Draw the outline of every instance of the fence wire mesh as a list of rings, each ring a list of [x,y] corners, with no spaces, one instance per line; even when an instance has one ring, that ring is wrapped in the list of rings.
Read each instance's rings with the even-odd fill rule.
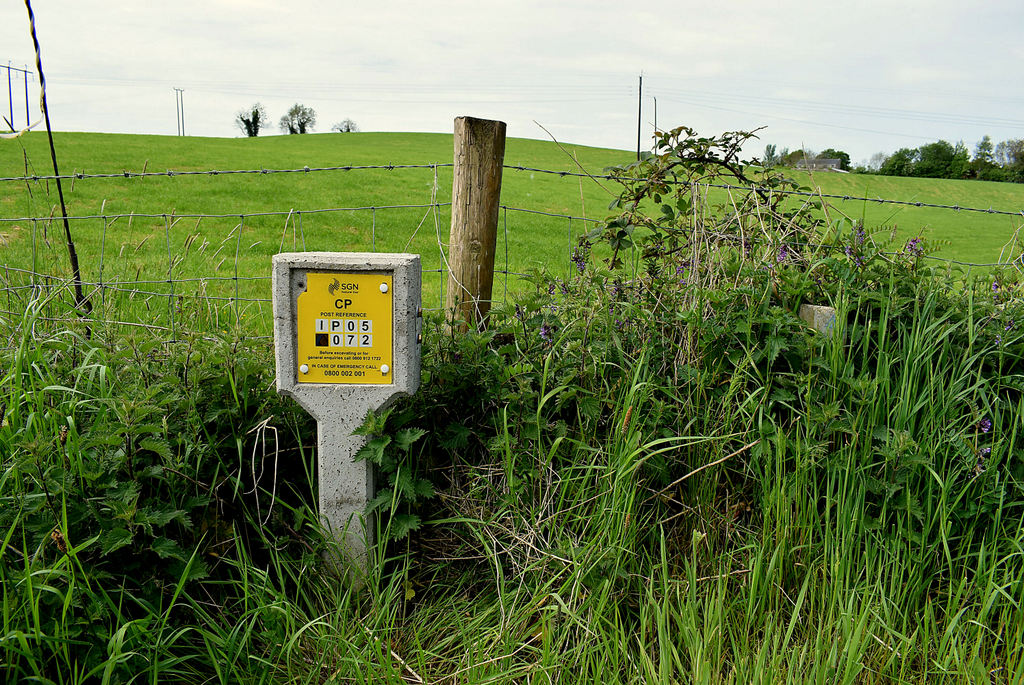
[[[201,179],[203,191],[215,194],[214,177],[256,177],[264,190],[281,176],[355,172],[397,174],[425,195],[420,202],[238,211],[105,211],[70,214],[81,263],[81,286],[94,311],[85,319],[76,304],[56,207],[46,200],[49,182],[59,177],[33,174],[0,177],[0,194],[22,201],[7,202],[0,218],[0,242],[5,256],[0,261],[0,318],[10,321],[12,331],[28,309],[41,307],[35,325],[106,327],[162,331],[170,341],[184,334],[221,334],[265,340],[272,329],[269,274],[272,254],[287,251],[419,252],[423,265],[424,309],[443,309],[451,203],[437,173],[452,163],[312,166],[272,169],[130,171],[64,174],[60,179],[85,182],[118,179],[132,183],[150,183],[160,179]],[[579,238],[606,220],[576,213],[505,203],[500,206],[494,301],[505,301],[530,269],[541,268],[556,274],[568,272]],[[1020,217],[1021,211],[800,191],[784,191],[792,196]],[[506,165],[506,171],[535,173],[558,178],[616,180],[614,176]],[[1019,250],[1007,259],[976,263],[927,254],[929,260],[968,267],[1022,267]],[[725,184],[706,184],[700,191],[748,192],[752,188]],[[567,207],[580,200],[561,187]],[[536,236],[544,236],[546,248],[539,251]],[[44,203],[47,212],[17,210],[35,208]],[[815,245],[820,249],[843,249],[836,245]]]

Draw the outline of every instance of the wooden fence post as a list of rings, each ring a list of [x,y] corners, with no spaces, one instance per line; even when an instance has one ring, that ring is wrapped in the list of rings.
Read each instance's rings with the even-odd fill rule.
[[[454,170],[448,264],[449,270],[446,294],[446,312],[454,311],[454,322],[465,332],[470,322],[479,330],[484,329],[491,303],[497,228],[506,127],[505,122],[458,116],[454,128]]]

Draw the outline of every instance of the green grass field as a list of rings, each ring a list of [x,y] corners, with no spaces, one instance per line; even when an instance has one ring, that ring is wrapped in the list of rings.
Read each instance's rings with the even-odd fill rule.
[[[65,181],[65,196],[71,216],[114,216],[71,222],[85,282],[133,284],[104,288],[101,306],[125,310],[124,299],[141,300],[146,320],[167,314],[171,279],[175,296],[203,294],[196,306],[212,314],[216,325],[243,317],[249,330],[268,331],[270,314],[259,300],[267,297],[270,256],[281,250],[388,251],[420,253],[424,270],[424,301],[427,308],[441,306],[443,260],[440,245],[446,244],[451,218],[447,206],[383,209],[395,205],[429,205],[451,201],[451,167],[435,169],[362,170],[275,174],[83,179]],[[54,136],[62,173],[100,173],[261,169],[402,164],[444,164],[452,162],[451,135],[366,133],[228,139],[72,133]],[[510,209],[500,214],[496,270],[519,274],[538,267],[562,274],[586,222],[532,213],[539,212],[601,220],[617,187],[609,182],[505,169],[501,202]],[[980,264],[1017,257],[1019,248],[1004,249],[1021,226],[1022,218],[838,200],[830,211],[832,221],[861,220],[883,240],[894,230],[900,240],[923,233],[934,255]],[[831,174],[799,177],[827,193],[1017,211],[1024,207],[1024,185]],[[59,222],[5,221],[0,226],[6,266],[65,276],[70,272]],[[505,164],[572,172],[582,167],[598,175],[608,165],[630,161],[630,152],[510,138]],[[54,182],[0,182],[0,219],[60,216]],[[0,177],[52,174],[46,136],[38,132],[0,144]],[[496,275],[495,299],[519,287],[517,276]],[[321,211],[340,208],[363,208],[358,211]],[[725,200],[725,191],[712,191],[713,196]],[[194,218],[190,214],[225,216]]]
[[[908,207],[858,201],[833,201],[834,207],[852,219],[862,219],[869,229],[895,229],[900,237],[920,233],[929,240],[934,256],[974,263],[985,263],[1011,260],[1020,254],[1019,245],[1004,252],[1024,223],[1024,185],[1017,184],[956,180],[893,177],[869,175],[818,173],[811,177],[805,172],[792,172],[797,180],[820,188],[823,193],[1007,211],[1016,212],[1017,216],[993,215],[944,209]]]
[[[511,211],[502,216],[499,269],[507,246],[510,270],[544,267],[572,277],[538,284],[515,302],[493,309],[488,332],[459,336],[436,313],[425,316],[420,389],[367,422],[368,458],[378,466],[378,539],[364,587],[339,582],[323,559],[338,549],[319,523],[315,423],[295,402],[274,392],[273,341],[248,337],[266,330],[269,257],[282,248],[410,250],[424,255],[427,301],[440,295],[439,253],[448,229],[446,210],[317,211],[448,200],[451,171],[426,169],[74,181],[66,188],[72,214],[101,217],[73,223],[87,281],[105,283],[90,299],[99,312],[91,321],[42,297],[67,277],[67,256],[59,221],[4,221],[0,285],[0,681],[51,683],[664,683],[1023,683],[1024,674],[1024,289],[1014,273],[972,283],[913,254],[880,251],[879,242],[894,229],[897,243],[923,230],[948,258],[992,261],[1018,226],[1004,217],[849,202],[828,211],[834,228],[861,219],[879,240],[855,244],[857,257],[813,246],[823,228],[746,204],[738,223],[762,234],[754,248],[718,237],[735,219],[721,190],[697,199],[687,252],[654,251],[644,276],[591,261],[569,270],[569,247],[582,222]],[[451,136],[366,134],[215,140],[77,134],[57,136],[65,173],[447,162]],[[1011,209],[1024,205],[1020,186],[820,174],[822,192]],[[520,208],[601,218],[609,195],[590,180],[507,170],[503,202]],[[0,219],[54,214],[53,184],[0,181]],[[0,175],[48,172],[44,136],[0,142]],[[550,143],[509,140],[508,163],[573,171],[576,163]],[[838,315],[827,331],[811,330],[794,311],[806,300],[833,305]],[[572,148],[588,169],[630,159],[625,152]],[[133,327],[104,326],[104,317],[133,318]],[[177,325],[180,336],[140,328]],[[181,213],[224,214],[198,221]]]
[[[175,260],[173,279],[210,279],[200,285],[208,303],[235,297],[235,258],[240,276],[268,276],[271,255],[282,250],[378,251],[413,252],[423,255],[425,306],[440,307],[442,259],[438,241],[446,243],[450,224],[449,208],[368,209],[396,205],[427,205],[451,201],[451,167],[421,169],[335,171],[300,174],[191,176],[170,178],[88,179],[64,183],[69,213],[76,216],[154,214],[165,216],[79,220],[72,223],[85,281],[167,281],[169,256]],[[57,134],[56,141],[62,172],[108,173],[129,170],[289,169],[326,166],[451,163],[452,136],[433,134],[368,134],[299,136],[258,139],[208,139],[90,134]],[[534,268],[564,269],[583,222],[511,211],[501,215],[497,270],[520,272]],[[610,195],[590,181],[508,170],[506,174],[502,202],[510,206],[577,216],[603,216]],[[58,223],[7,222],[0,229],[8,246],[6,264],[57,274],[70,273]],[[6,183],[0,187],[0,217],[58,216],[54,183]],[[0,147],[0,175],[9,176],[27,173],[45,175],[50,168],[45,135],[34,134]],[[526,140],[509,140],[505,163],[571,171],[577,164],[553,144]],[[586,168],[599,170],[624,158],[621,151],[565,146]],[[269,291],[265,281],[242,282],[238,293],[241,298],[264,298]],[[498,275],[495,286],[497,298],[516,285],[516,279]],[[260,307],[249,307],[248,323],[266,331],[267,317],[251,315]],[[224,214],[225,218],[172,218],[182,214]],[[145,292],[167,293],[164,283],[148,283]],[[335,208],[367,208],[349,212],[315,212]],[[175,293],[199,290],[195,285],[181,284]],[[241,219],[238,214],[275,213]]]

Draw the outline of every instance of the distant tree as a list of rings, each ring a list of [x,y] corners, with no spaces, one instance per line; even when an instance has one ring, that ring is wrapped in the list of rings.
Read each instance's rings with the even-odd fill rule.
[[[867,170],[872,173],[879,172],[883,164],[889,159],[889,155],[884,152],[875,152],[865,165]]]
[[[964,179],[971,177],[971,167],[969,154],[966,145],[960,140],[954,147],[954,153],[950,165],[948,178],[957,179]]]
[[[813,159],[817,156],[814,152],[808,149],[799,149],[787,152],[784,156],[780,156],[780,165],[788,167],[795,167],[798,161],[806,159]]]
[[[943,139],[932,143],[923,145],[918,148],[918,154],[916,163],[913,168],[912,175],[921,177],[936,178],[951,178],[951,167],[955,153],[953,145]]]
[[[976,145],[973,161],[984,163],[993,163],[993,155],[994,147],[990,137],[987,133]]]
[[[918,149],[905,148],[901,148],[887,158],[883,164],[879,167],[879,173],[883,175],[894,176],[912,176],[916,164],[918,153]]]
[[[1016,139],[1010,139],[999,143],[996,147],[994,153],[994,159],[1000,166],[1011,167],[1024,164],[1024,140]]]
[[[338,132],[358,132],[358,126],[352,119],[347,118],[342,121],[337,123],[332,126],[331,130]]]
[[[257,102],[247,109],[239,112],[236,116],[235,123],[247,137],[257,137],[261,129],[265,127],[268,122],[266,112],[261,103]]]
[[[310,131],[315,127],[316,121],[316,113],[312,108],[296,103],[288,110],[287,114],[281,117],[279,124],[281,131],[290,134],[304,134]]]
[[[1007,167],[1010,163],[1012,155],[1009,144],[1009,141],[1002,141],[995,146],[993,157],[995,163],[1002,167]]]
[[[849,170],[850,166],[850,155],[844,151],[827,148],[818,154],[818,158],[831,159],[840,159],[840,170]]]
[[[995,161],[1002,167],[1005,180],[1016,182],[1024,182],[1024,139],[1010,139],[1001,142],[996,146],[994,154]]]
[[[973,158],[970,163],[969,172],[970,176],[982,180],[1003,180],[1003,171],[994,162],[994,146],[989,135],[985,135],[976,145]]]

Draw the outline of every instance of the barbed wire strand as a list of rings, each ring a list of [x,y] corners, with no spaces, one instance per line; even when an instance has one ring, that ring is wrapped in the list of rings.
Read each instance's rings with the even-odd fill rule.
[[[452,167],[454,163],[436,163],[428,164],[347,165],[293,168],[289,169],[169,170],[161,172],[134,172],[130,171],[97,173],[76,172],[71,174],[49,175],[31,175],[0,177],[0,181],[22,182],[64,179],[94,179],[199,176],[210,176],[256,174],[262,175],[343,171],[418,169]],[[825,198],[844,201],[853,201],[990,214],[1024,217],[1024,210],[1002,210],[918,201],[893,199],[764,187],[727,184],[707,183],[702,186],[730,190],[753,190],[788,195]],[[552,175],[560,177],[583,178],[595,180],[628,181],[628,177],[605,174],[592,174],[519,165],[503,165],[503,169]],[[670,185],[685,185],[691,182],[667,179],[662,182]]]
[[[240,282],[248,280],[266,280],[265,276],[242,276],[239,272],[241,234],[246,218],[267,213],[261,212],[226,215],[180,215],[173,218],[174,222],[186,217],[197,218],[235,218],[239,221],[223,240],[222,244],[234,236],[236,245],[234,276],[201,276],[190,278],[173,278],[173,270],[175,265],[172,247],[168,241],[168,278],[157,280],[136,280],[115,279],[110,285],[136,284],[140,285],[166,283],[173,288],[174,284],[199,283],[214,283],[228,280],[235,284],[236,300],[240,301]],[[508,212],[514,212],[568,220],[570,243],[569,248],[571,259],[571,224],[573,220],[586,224],[599,224],[604,222],[595,219],[507,205],[500,205],[504,213],[505,269],[500,273],[516,275],[510,270]],[[425,218],[433,213],[442,268],[437,273],[450,273],[441,233],[437,208],[445,204],[436,202],[416,205],[396,205],[381,207],[349,208],[337,208],[341,211],[359,211],[384,209],[428,208]],[[94,284],[104,293],[103,273],[106,263],[105,247],[106,241],[106,232],[116,218],[138,219],[139,214],[115,215],[97,215],[103,222],[98,281]],[[928,260],[968,267],[991,268],[1020,265],[1021,257],[1008,261],[972,262],[933,255],[924,255]],[[40,223],[49,224],[54,218],[30,217],[33,224],[33,264],[37,261],[38,242],[36,237]],[[29,270],[5,264],[6,271],[27,274],[34,278],[45,274],[35,268]],[[171,214],[152,215],[161,218],[165,224],[165,235],[169,242],[169,230],[173,226]],[[304,234],[301,227],[301,211],[272,213],[299,219],[303,246],[305,250]],[[807,244],[807,246],[830,249],[844,249],[840,246],[821,244],[815,245]],[[138,252],[144,241],[134,249]],[[221,248],[210,257],[215,258]],[[507,280],[504,290],[507,296]],[[416,230],[422,225],[422,219]]]
[[[432,168],[433,178],[430,203],[328,208],[317,208],[308,210],[266,211],[223,214],[201,213],[106,213],[102,204],[100,214],[68,217],[69,220],[101,220],[103,224],[97,283],[82,283],[99,291],[104,303],[108,292],[145,299],[147,311],[152,297],[167,297],[169,327],[113,320],[108,323],[148,327],[169,332],[173,342],[182,329],[175,310],[176,301],[200,301],[214,303],[228,303],[233,310],[236,327],[242,322],[242,303],[264,305],[272,302],[267,298],[241,296],[241,282],[269,281],[269,276],[244,276],[240,274],[241,244],[246,220],[256,217],[285,217],[281,248],[291,220],[294,249],[297,227],[303,250],[307,250],[303,226],[303,214],[321,214],[370,211],[371,215],[371,250],[376,251],[377,233],[376,210],[426,209],[425,213],[406,245],[407,249],[428,216],[434,217],[440,260],[439,269],[423,269],[422,274],[435,273],[453,278],[445,252],[440,225],[439,208],[452,206],[450,202],[437,202],[438,168],[452,166],[448,164],[394,165],[370,167],[321,167],[316,170]],[[105,253],[108,230],[120,219],[127,219],[130,229],[136,219],[163,219],[167,252],[167,278],[158,280],[131,280],[120,278],[104,281]],[[210,258],[214,260],[233,236],[236,244],[232,276],[204,276],[189,278],[174,278],[175,267],[185,258],[192,244],[187,239],[183,254],[175,255],[169,233],[179,221],[187,218],[196,218],[195,231],[204,219],[237,219],[238,223],[228,233]],[[45,229],[58,219],[52,213],[47,217],[0,218],[0,222],[32,222],[32,270],[3,264],[7,282],[0,290],[7,290],[8,307],[13,312],[12,299],[22,300],[19,292],[28,289],[43,292],[69,288],[67,277],[42,271],[38,268],[38,232],[42,222],[43,240],[48,246]],[[584,227],[606,223],[602,220],[529,208],[500,205],[503,211],[504,269],[496,271],[503,276],[503,301],[508,299],[508,276],[522,277],[527,274],[510,271],[509,212],[566,220],[571,261],[573,219]],[[928,203],[791,190],[765,189],[771,192],[798,196],[872,202],[1016,216],[1023,213]],[[1024,257],[1005,262],[975,263],[923,254],[924,259],[968,267],[1023,267]],[[234,297],[220,296],[206,292],[206,283],[234,282]],[[591,177],[583,174],[505,165],[505,168],[576,177]],[[790,242],[791,246],[834,251],[846,249],[841,245]],[[705,188],[748,191],[757,188],[728,184],[697,184]],[[20,287],[11,283],[11,273],[24,275],[32,282]],[[251,171],[237,170],[229,173],[293,173],[301,170],[267,170]],[[439,289],[440,304],[436,311],[444,309],[445,299],[443,277]],[[190,283],[200,285],[200,293],[191,293],[183,286]],[[141,287],[167,284],[168,292]],[[718,239],[737,240],[739,236],[718,233]],[[77,320],[81,314],[69,312],[65,321]],[[137,254],[148,240],[148,236],[133,249]],[[183,175],[216,174],[212,172],[188,172]],[[210,243],[205,239],[198,252],[203,252]],[[891,256],[905,254],[900,252],[878,253]],[[145,175],[164,176],[154,172]],[[612,176],[601,177],[614,180]]]
[[[178,219],[188,218],[203,219],[218,219],[243,217],[248,218],[261,217],[288,216],[291,212],[300,217],[300,234],[301,232],[301,215],[306,214],[316,214],[367,211],[373,209],[414,209],[451,206],[450,201],[430,204],[411,204],[376,206],[343,207],[300,210],[281,210],[238,213],[171,213],[141,213],[135,212],[68,216],[68,220],[110,220],[115,221],[119,219],[162,219],[168,215]],[[46,216],[24,216],[20,217],[0,217],[0,223],[13,223],[33,221],[55,222],[58,217]]]
[[[175,170],[169,169],[158,172],[141,171],[143,172],[128,171],[95,173],[75,172],[68,174],[46,175],[40,174],[0,177],[0,182],[36,182],[64,180],[111,179],[131,179],[161,177],[171,178],[176,177],[202,176],[263,175],[347,171],[418,169],[438,167],[452,167],[454,163],[436,163],[429,164],[347,165],[273,169],[239,169]]]

